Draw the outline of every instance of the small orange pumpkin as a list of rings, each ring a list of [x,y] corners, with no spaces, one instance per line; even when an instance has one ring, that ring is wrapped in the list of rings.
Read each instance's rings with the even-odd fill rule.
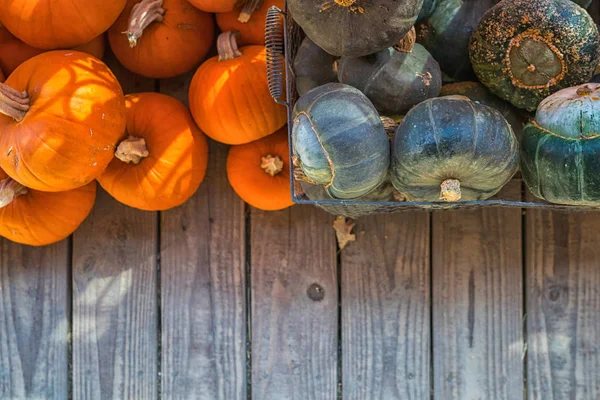
[[[266,50],[264,46],[248,46],[237,49],[236,32],[225,32],[218,37],[217,46],[219,55],[208,60],[199,67],[190,83],[189,94],[190,109],[195,120],[202,131],[215,140],[227,144],[244,144],[271,134],[283,126],[287,119],[286,108],[274,102],[269,92],[266,74]]]
[[[45,192],[29,189],[10,178],[0,169],[0,235],[14,242],[34,246],[42,246],[57,242],[66,238],[76,230],[89,214],[95,203],[96,185],[94,181],[82,187],[68,191],[55,193]]]
[[[239,197],[252,206],[256,208],[268,211],[281,210],[294,204],[291,197],[289,167],[289,152],[287,126],[273,134],[250,143],[230,147],[227,162],[227,173],[230,184]]]
[[[169,78],[185,73],[199,64],[205,57],[212,45],[214,37],[214,23],[211,15],[195,8],[185,0],[128,0],[127,5],[115,24],[111,27],[108,33],[110,45],[117,59],[129,70],[144,76],[154,78]]]
[[[233,10],[237,6],[244,3],[245,0],[188,0],[193,6],[201,10],[214,13],[217,12],[227,12]]]
[[[269,7],[275,6],[282,10],[284,9],[284,0],[248,0],[242,8],[237,8],[229,12],[216,14],[216,18],[217,24],[222,31],[231,31],[236,30],[240,32],[240,36],[238,39],[238,46],[255,45],[265,45],[265,21]]]
[[[118,201],[131,207],[149,211],[166,210],[182,204],[194,194],[200,185],[205,175],[208,161],[208,144],[204,135],[196,126],[187,108],[178,100],[163,94],[149,92],[126,95],[127,117],[127,137],[118,146],[113,160],[98,180],[101,186]]]
[[[5,76],[1,68],[0,71],[0,83],[4,82],[5,80]]]
[[[89,42],[107,30],[115,21],[125,6],[126,0],[0,0],[0,21],[10,32],[21,40],[34,48],[46,50],[71,48]]]
[[[43,53],[28,60],[19,66],[0,87],[0,166],[11,178],[32,189],[47,191],[64,191],[85,185],[101,174],[113,157],[114,147],[125,131],[125,104],[122,90],[116,78],[104,63],[88,54],[71,50],[58,50]]]

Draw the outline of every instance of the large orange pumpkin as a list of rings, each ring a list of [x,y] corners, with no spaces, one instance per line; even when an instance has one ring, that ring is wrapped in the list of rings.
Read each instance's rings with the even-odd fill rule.
[[[44,50],[38,49],[28,45],[14,36],[4,27],[0,26],[0,66],[7,75],[10,75],[20,64],[29,59],[44,52]],[[92,41],[76,47],[72,49],[79,51],[83,51],[96,57],[102,59],[104,55],[105,44],[104,33],[93,39]]]
[[[214,23],[211,15],[195,8],[185,0],[128,0],[127,5],[117,21],[110,29],[108,33],[110,45],[118,60],[128,69],[139,74],[153,78],[169,78],[185,73],[199,64],[205,57],[213,43],[214,35]]]
[[[19,66],[0,87],[0,142],[0,166],[7,174],[20,183],[32,189],[47,191],[64,191],[85,185],[99,176],[113,158],[114,146],[123,135],[125,128],[125,103],[121,87],[115,77],[105,64],[88,54],[71,50],[58,50],[44,53],[30,59]]]
[[[55,193],[37,191],[27,188],[8,177],[4,172],[0,170],[0,235],[14,242],[34,246],[40,246],[50,244],[65,239],[77,229],[90,212],[95,201],[96,185],[94,181],[82,187],[68,191]]]
[[[5,81],[5,76],[1,68],[0,70],[0,83]]]
[[[271,134],[286,124],[287,115],[285,107],[274,102],[269,92],[266,74],[266,50],[264,46],[247,46],[238,49],[234,32],[225,32],[220,35],[217,42],[219,55],[207,60],[196,72],[191,82],[189,90],[189,101],[192,114],[200,129],[216,141],[229,144],[241,144],[250,142]]]
[[[244,6],[225,13],[216,13],[216,20],[219,27],[222,31],[231,31],[236,30],[240,32],[240,36],[238,39],[238,45],[242,46],[251,45],[265,45],[265,23],[267,12],[270,7],[275,6],[282,10],[284,9],[284,0],[248,0]]]
[[[182,204],[194,194],[204,178],[208,161],[208,144],[204,135],[196,126],[187,108],[176,99],[159,93],[141,93],[126,96],[127,114],[127,138],[120,143],[116,151],[115,157],[106,170],[98,179],[101,186],[110,194],[120,202],[135,208],[152,211],[169,209]]]
[[[227,162],[227,173],[229,181],[235,192],[246,202],[256,208],[268,211],[278,210],[286,208],[293,204],[290,187],[289,164],[289,153],[287,127],[284,127],[274,134],[250,143],[230,147]]]
[[[204,11],[209,12],[227,12],[233,10],[233,8],[244,3],[246,0],[186,0],[190,3],[197,8]]]
[[[72,48],[90,41],[104,32],[114,23],[125,6],[126,0],[0,0],[0,22],[13,34],[24,42],[33,47],[46,50]]]

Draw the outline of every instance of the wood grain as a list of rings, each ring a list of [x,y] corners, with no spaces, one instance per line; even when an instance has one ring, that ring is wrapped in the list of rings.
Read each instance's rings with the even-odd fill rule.
[[[68,273],[69,267],[69,244],[67,240],[45,247],[36,248],[16,244],[0,237],[0,399],[60,399],[67,398],[68,386],[68,352],[69,296]]]
[[[252,398],[263,400],[294,400],[299,399],[332,400],[337,398],[338,292],[335,236],[332,228],[333,218],[324,212],[313,207],[295,206],[289,209],[277,212],[265,212],[253,209],[251,215],[252,361]]]
[[[527,210],[526,224],[527,340],[528,344],[527,375],[528,399],[559,400],[563,399],[584,400],[600,399],[600,236],[600,215],[596,213],[581,213],[567,214]]]
[[[162,213],[161,226],[162,372],[162,399],[242,400],[246,398],[246,343],[245,226],[244,203],[239,199],[228,185],[225,166],[228,147],[211,142],[209,168],[206,178],[195,195],[182,206]],[[161,92],[187,102],[187,86],[192,74],[184,77],[160,82]]]
[[[435,398],[443,399],[496,399],[517,400],[523,398],[523,343],[522,244],[522,213],[520,209],[487,209],[481,210],[453,212],[434,212],[433,217],[433,237],[432,272],[434,387]],[[502,198],[520,200],[521,187],[519,181],[511,181],[502,191]]]
[[[91,214],[73,237],[73,399],[153,399],[157,397],[158,336],[157,327],[157,277],[158,213],[142,211],[123,206],[98,187],[97,201]],[[139,77],[127,71],[116,62],[111,54],[106,61],[120,81],[125,93],[154,91],[155,81]]]
[[[377,215],[358,219],[354,231],[358,238],[341,252],[342,267],[342,311],[343,399],[386,400],[420,400],[430,398],[430,231],[429,212],[412,212],[389,215]]]

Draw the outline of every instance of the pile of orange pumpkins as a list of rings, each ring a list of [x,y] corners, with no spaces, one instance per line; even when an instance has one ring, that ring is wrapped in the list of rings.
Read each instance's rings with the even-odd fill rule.
[[[95,202],[97,183],[120,203],[142,210],[161,211],[181,205],[195,193],[204,179],[209,159],[207,137],[231,145],[227,161],[227,173],[231,186],[240,197],[251,205],[264,210],[277,210],[291,206],[286,108],[272,101],[267,86],[264,26],[267,9],[274,5],[283,8],[282,0],[0,0],[0,236],[22,244],[41,246],[60,241],[74,232],[89,214]],[[103,61],[106,37],[117,60],[127,69],[142,76],[158,79],[169,78],[196,70],[189,87],[189,108],[175,98],[152,92],[125,95],[115,75]],[[205,60],[215,42],[218,55]]]

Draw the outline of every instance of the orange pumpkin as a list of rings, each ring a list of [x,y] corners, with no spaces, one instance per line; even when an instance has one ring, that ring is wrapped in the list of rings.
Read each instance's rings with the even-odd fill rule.
[[[0,0],[0,22],[13,34],[24,42],[33,47],[46,50],[72,48],[90,41],[104,32],[114,23],[125,6],[126,0]]]
[[[186,0],[190,3],[195,7],[201,10],[208,12],[227,12],[233,10],[233,8],[239,5],[244,3],[245,0]]]
[[[230,147],[227,162],[227,175],[231,185],[238,196],[253,207],[267,211],[280,210],[293,205],[290,187],[289,164],[289,152],[287,127],[284,127],[274,134],[250,143]]]
[[[55,193],[45,192],[29,189],[13,180],[0,170],[0,235],[14,242],[34,246],[42,246],[57,242],[66,238],[74,232],[89,214],[95,202],[96,185],[94,181],[82,187],[68,191]]]
[[[180,101],[165,95],[152,92],[126,95],[127,115],[127,137],[118,146],[113,160],[98,180],[101,186],[118,201],[132,207],[148,211],[166,210],[182,204],[194,194],[200,185],[205,175],[208,161],[208,144],[204,135],[196,126],[187,108]]]
[[[1,68],[0,70],[0,83],[5,81],[5,76]]]
[[[71,50],[58,50],[43,53],[26,61],[17,68],[0,87],[0,143],[0,167],[15,180],[29,188],[45,191],[64,191],[85,185],[99,176],[113,158],[114,147],[125,131],[125,103],[121,87],[115,77],[105,64],[88,54]]]
[[[153,78],[170,78],[184,73],[195,67],[204,59],[210,48],[214,39],[214,23],[211,15],[195,8],[185,0],[128,0],[127,5],[115,24],[111,27],[108,33],[110,45],[117,59],[128,69],[139,74]]]
[[[25,61],[44,52],[44,50],[38,49],[28,45],[17,38],[13,35],[4,27],[0,26],[0,66],[8,76],[21,64]],[[90,42],[74,48],[74,50],[86,52],[100,59],[104,56],[105,39],[103,34],[95,38]]]
[[[269,92],[266,74],[266,50],[264,46],[248,46],[238,49],[235,34],[231,32],[225,32],[220,35],[217,41],[219,55],[208,60],[197,70],[190,84],[189,93],[190,110],[200,129],[216,141],[229,144],[241,144],[250,142],[271,134],[283,126],[287,119],[286,108],[274,102]]]
[[[275,6],[282,10],[284,9],[284,0],[248,0],[242,8],[237,8],[229,12],[216,14],[216,18],[217,24],[222,31],[231,31],[236,30],[240,32],[240,36],[238,40],[238,45],[242,46],[251,45],[265,45],[265,23],[267,12],[270,7]]]

